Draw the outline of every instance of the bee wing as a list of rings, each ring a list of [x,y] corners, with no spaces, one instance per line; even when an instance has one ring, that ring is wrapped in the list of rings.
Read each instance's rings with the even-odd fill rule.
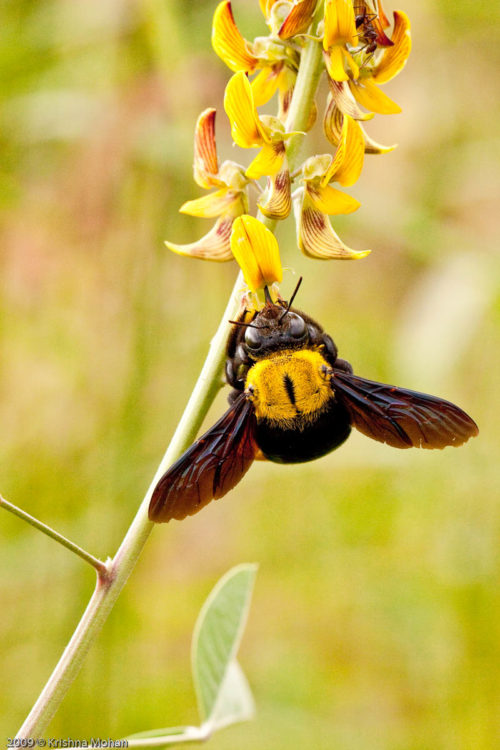
[[[429,395],[372,381],[334,369],[331,382],[337,398],[348,410],[353,425],[361,432],[371,438],[398,448],[420,447],[429,449],[434,448],[441,449],[449,445],[459,446],[478,433],[477,425],[463,410],[448,401]]]
[[[241,394],[222,417],[183,454],[166,472],[159,481],[153,492],[149,507],[149,519],[156,522],[166,522],[174,518],[180,520],[197,512],[212,500],[222,497],[240,481],[254,460],[257,449],[254,437],[255,427],[254,405],[246,398],[245,394]]]

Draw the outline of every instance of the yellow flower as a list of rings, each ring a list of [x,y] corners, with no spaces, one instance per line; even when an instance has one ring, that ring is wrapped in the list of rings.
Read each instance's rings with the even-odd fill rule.
[[[352,76],[357,79],[359,69],[346,45],[355,47],[357,43],[357,35],[355,18],[352,0],[326,0],[324,22],[324,30],[323,45],[325,62],[329,76],[334,80],[341,81],[347,81],[349,76],[345,69],[346,64]]]
[[[347,109],[350,116],[354,118],[358,121],[358,126],[364,138],[364,149],[365,153],[374,154],[388,153],[396,148],[396,144],[389,146],[385,146],[377,142],[368,135],[358,120],[361,119],[370,119],[373,115],[372,113],[364,114],[359,110],[354,100],[350,100],[344,95],[340,94],[345,102],[344,109],[338,106],[338,103],[335,97],[329,94],[323,122],[324,131],[325,135],[332,145],[336,147],[340,144],[342,127],[344,120],[344,111]],[[330,80],[330,87],[342,85]],[[361,117],[355,117],[359,114]]]
[[[299,0],[290,7],[290,3],[281,2],[277,3],[273,0],[261,0],[261,8],[272,33],[272,37],[260,37],[250,42],[242,36],[234,20],[230,0],[224,0],[217,7],[214,15],[212,31],[212,46],[217,54],[233,72],[244,72],[250,75],[259,71],[252,83],[254,98],[257,107],[268,102],[275,93],[279,91],[279,118],[284,121],[295,82],[299,60],[298,52],[287,40],[296,35],[304,32],[309,27],[316,4],[316,0]]]
[[[281,282],[282,278],[282,270],[277,240],[271,232],[257,219],[248,215],[242,215],[234,221],[231,236],[231,249],[243,273],[246,283],[252,292],[256,292],[266,286]]]
[[[354,251],[342,242],[331,226],[328,215],[353,213],[361,203],[330,185],[333,181],[345,186],[353,185],[361,173],[364,157],[365,143],[359,124],[348,116],[344,116],[339,142],[334,157],[327,154],[309,158],[303,166],[303,177],[304,187],[297,192],[294,198],[294,205],[296,210],[298,245],[306,256],[323,259],[357,259],[365,257],[370,251]]]
[[[285,17],[276,34],[282,39],[287,39],[303,33],[307,31],[311,23],[317,4],[317,0],[296,0],[290,10],[289,5],[281,4],[285,9],[284,13]],[[270,11],[264,15],[268,18],[272,18],[272,10],[277,6],[272,2],[267,4],[271,6]]]
[[[243,167],[231,161],[225,161],[219,169],[218,164],[215,137],[215,109],[210,108],[201,113],[196,124],[194,146],[194,178],[198,185],[206,189],[217,188],[216,191],[200,198],[188,201],[181,206],[180,212],[199,217],[218,217],[213,227],[206,235],[196,242],[188,244],[176,244],[166,241],[166,247],[179,254],[216,261],[227,261],[233,258],[230,245],[230,237],[232,225],[236,217],[248,211],[248,202],[246,189],[249,179],[245,176]]]
[[[354,49],[349,52],[344,49],[348,60],[359,55],[364,57],[363,63],[346,71],[342,63],[334,70],[331,65],[328,69],[329,77],[337,84],[331,87],[331,92],[337,106],[345,113],[360,119],[367,119],[356,114],[356,102],[370,112],[385,114],[399,113],[402,109],[380,89],[379,85],[387,82],[396,76],[406,64],[411,48],[410,21],[403,11],[394,11],[394,28],[390,46],[386,45],[382,50],[378,49],[381,43],[377,41],[377,49],[367,57],[363,44],[357,53]],[[326,14],[325,16],[325,39],[326,37]],[[355,101],[349,101],[353,96]],[[337,2],[341,0],[331,0]]]
[[[230,121],[232,137],[236,144],[244,148],[262,148],[259,153],[250,164],[245,173],[248,179],[258,179],[263,176],[267,176],[268,183],[265,193],[261,196],[258,205],[263,214],[274,219],[285,219],[291,211],[290,178],[284,141],[290,134],[285,134],[282,123],[275,117],[268,116],[258,117],[251,86],[243,71],[234,75],[227,84],[224,100],[224,107]]]
[[[212,30],[212,45],[216,53],[233,72],[243,71],[248,72],[253,72],[259,64],[259,59],[253,54],[252,45],[243,38],[235,23],[230,0],[225,0],[218,5],[214,14]]]

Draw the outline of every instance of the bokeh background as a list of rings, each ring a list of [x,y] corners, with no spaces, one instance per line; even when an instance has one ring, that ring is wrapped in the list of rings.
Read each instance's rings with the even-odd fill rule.
[[[407,69],[384,89],[403,107],[402,115],[376,118],[367,128],[383,143],[400,143],[395,153],[368,159],[363,175],[350,192],[363,202],[358,213],[334,222],[337,230],[351,247],[374,249],[362,263],[325,265],[305,258],[296,251],[292,221],[278,228],[284,263],[305,277],[297,304],[321,321],[360,375],[446,396],[466,408],[480,424],[481,436],[460,450],[397,452],[356,434],[337,453],[305,466],[256,465],[231,496],[187,521],[156,529],[101,635],[47,733],[48,737],[120,737],[142,729],[197,722],[189,664],[190,633],[203,599],[221,574],[237,562],[256,561],[261,565],[240,659],[257,699],[256,721],[227,730],[210,741],[213,748],[338,748],[342,750],[492,750],[499,747],[500,662],[498,373],[500,368],[498,67],[500,6],[468,0],[405,0],[402,6],[412,18],[414,47]],[[169,254],[162,241],[191,242],[207,230],[210,222],[178,215],[180,202],[202,194],[192,180],[192,135],[196,116],[208,105],[220,109],[217,126],[219,158],[249,159],[232,145],[221,107],[229,72],[210,49],[210,26],[216,0],[44,0],[19,0],[0,4],[1,274],[1,490],[4,495],[103,558],[114,553],[148,485],[193,386],[237,273],[234,264],[205,264]],[[93,589],[94,573],[67,551],[3,511],[0,516],[0,737],[13,735],[51,672]],[[248,38],[266,32],[256,1],[234,0],[237,23]],[[310,153],[327,151],[319,126],[309,138]],[[207,419],[212,421],[226,406],[222,393]],[[297,277],[287,274],[282,291],[289,294]]]

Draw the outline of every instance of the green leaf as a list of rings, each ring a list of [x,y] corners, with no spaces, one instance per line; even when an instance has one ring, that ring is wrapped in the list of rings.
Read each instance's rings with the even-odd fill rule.
[[[220,729],[234,723],[251,719],[255,713],[255,706],[252,694],[246,678],[238,662],[234,659],[229,665],[213,711],[210,719],[210,723],[214,729]]]
[[[183,726],[177,726],[179,727],[161,728],[135,733],[126,737],[127,740],[134,739],[150,739],[158,737],[171,736],[182,736],[191,727]]]
[[[202,607],[194,631],[192,647],[192,663],[193,677],[200,715],[203,722],[209,721],[218,727],[252,716],[253,711],[253,702],[247,682],[235,659],[247,618],[257,566],[253,564],[242,564],[231,569],[217,583]]]
[[[146,748],[163,747],[169,745],[183,744],[197,742],[205,742],[210,738],[212,729],[207,726],[197,727],[189,726],[181,727],[165,728],[136,733],[125,738],[130,748]]]

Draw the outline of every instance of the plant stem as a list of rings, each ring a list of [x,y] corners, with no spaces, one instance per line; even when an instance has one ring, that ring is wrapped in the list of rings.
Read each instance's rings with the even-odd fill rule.
[[[211,342],[208,355],[180,422],[139,509],[108,570],[107,578],[98,580],[90,601],[74,633],[46,685],[18,733],[19,738],[38,738],[45,728],[61,702],[71,683],[76,676],[88,650],[106,619],[136,562],[153,526],[148,517],[148,507],[152,492],[162,474],[182,453],[194,438],[212,401],[222,384],[221,375],[229,326],[228,321],[238,315],[243,279],[239,274],[217,332]]]
[[[132,523],[108,570],[107,578],[98,579],[95,590],[79,623],[60,660],[27,718],[18,732],[18,738],[38,738],[44,730],[63,699],[71,683],[76,676],[87,652],[108,616],[120,592],[128,578],[153,527],[148,518],[148,507],[152,492],[162,474],[182,453],[193,440],[199,429],[209,407],[222,384],[222,370],[229,327],[228,321],[236,316],[239,311],[243,280],[240,272],[217,332],[211,342],[207,358],[179,425]],[[289,130],[303,128],[309,117],[319,76],[321,60],[321,48],[319,43],[310,40],[304,49],[297,81],[292,101],[288,125]],[[291,158],[293,170],[302,136],[294,136],[294,148]],[[303,65],[311,80],[301,73]],[[273,226],[273,222],[264,221],[267,226]]]
[[[94,567],[101,577],[106,577],[108,573],[108,566],[102,561],[92,555],[50,527],[8,501],[0,495],[0,507],[2,507],[44,533],[80,557]]]
[[[287,154],[290,171],[293,172],[296,167],[304,137],[302,133],[307,127],[322,69],[322,47],[321,42],[311,37],[307,42],[303,51],[294,91],[287,118],[286,127],[286,132],[303,131],[294,135],[288,140],[287,149]],[[323,3],[319,3],[314,21],[312,25],[313,33],[319,19],[323,17]],[[306,101],[308,106],[303,106]]]

